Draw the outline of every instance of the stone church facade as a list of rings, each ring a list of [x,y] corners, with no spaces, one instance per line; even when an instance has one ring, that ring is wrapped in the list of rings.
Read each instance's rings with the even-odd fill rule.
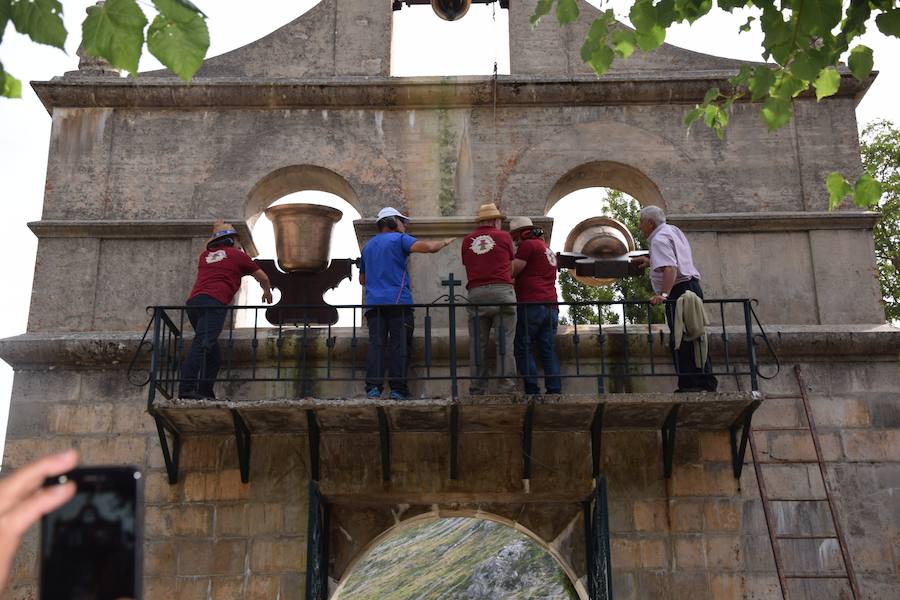
[[[3,467],[14,468],[54,450],[76,446],[85,462],[138,464],[146,473],[146,598],[302,598],[307,583],[310,479],[330,508],[326,564],[332,592],[372,544],[406,521],[459,514],[494,519],[519,528],[543,544],[558,560],[582,597],[589,598],[584,503],[594,489],[593,452],[608,483],[610,552],[615,598],[853,598],[894,599],[900,586],[900,331],[885,324],[874,267],[873,214],[850,209],[828,212],[827,173],[861,173],[854,107],[869,85],[844,72],[838,94],[821,102],[804,95],[794,101],[795,121],[769,135],[752,105],[737,104],[724,139],[697,125],[686,133],[682,116],[713,85],[723,85],[739,63],[668,46],[618,63],[599,80],[582,63],[577,52],[595,11],[586,5],[573,27],[528,24],[536,0],[509,1],[511,74],[498,77],[390,78],[391,4],[388,0],[324,0],[294,22],[243,48],[208,60],[189,85],[162,71],[131,79],[77,72],[33,85],[53,119],[43,216],[30,226],[39,241],[27,333],[0,341],[0,356],[16,369]],[[193,281],[195,260],[215,219],[232,220],[250,242],[250,229],[266,206],[289,193],[315,189],[340,195],[364,216],[356,228],[362,244],[380,207],[393,206],[414,217],[414,235],[439,238],[466,232],[479,205],[493,199],[506,214],[543,218],[560,198],[581,188],[620,188],[644,205],[659,204],[691,240],[707,298],[752,298],[782,369],[751,391],[747,378],[722,378],[721,394],[679,400],[668,380],[628,384],[616,394],[599,394],[581,381],[534,409],[521,397],[449,398],[443,384],[418,383],[419,403],[407,408],[363,403],[361,385],[322,383],[312,395],[275,382],[224,387],[229,404],[186,406],[161,399],[156,407],[181,441],[176,483],[171,484],[154,419],[148,414],[148,388],[131,385],[128,368],[149,317],[146,306],[182,305]],[[715,416],[678,421],[670,477],[664,475],[662,422],[675,405],[754,406],[752,444],[736,479],[727,424]],[[457,250],[411,259],[415,300],[424,304],[443,294],[447,273],[463,274]],[[38,539],[31,531],[16,559],[8,598],[31,598],[36,590]],[[533,421],[529,448],[537,464],[523,477],[523,421]],[[620,410],[663,416],[636,426],[609,416]],[[607,407],[601,443],[591,434],[598,403]],[[436,357],[446,359],[447,324],[434,332]],[[245,439],[228,430],[236,413],[249,425]],[[261,344],[261,364],[274,361],[274,344]],[[774,361],[760,350],[763,374],[775,373]],[[350,353],[336,329],[338,363]],[[569,348],[574,332],[561,328],[558,345]],[[238,331],[235,346],[250,351],[250,339]],[[611,328],[611,340],[642,335]],[[382,442],[390,430],[389,464]]]

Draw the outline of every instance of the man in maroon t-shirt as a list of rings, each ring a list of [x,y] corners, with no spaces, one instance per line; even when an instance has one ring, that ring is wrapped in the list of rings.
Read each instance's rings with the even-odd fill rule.
[[[487,354],[490,331],[494,330],[497,343],[497,359],[498,393],[511,393],[515,391],[513,345],[516,324],[515,293],[512,283],[511,265],[514,255],[512,240],[509,234],[501,230],[503,217],[494,203],[480,206],[477,221],[477,228],[464,239],[461,246],[462,259],[467,275],[468,302],[472,304],[485,304],[489,306],[469,306],[470,366],[470,395],[479,395],[487,393],[489,370]],[[509,305],[497,307],[498,303]]]
[[[249,275],[259,282],[263,289],[262,301],[272,304],[271,284],[267,276],[248,255],[240,249],[240,237],[231,225],[218,220],[213,227],[213,234],[199,258],[197,279],[187,301],[187,314],[195,333],[193,342],[182,366],[178,397],[186,399],[215,398],[213,388],[220,365],[218,338],[223,328],[227,314],[226,308],[239,288],[242,276]]]
[[[515,290],[518,304],[517,323],[514,345],[516,364],[524,379],[525,394],[540,394],[537,365],[535,359],[535,351],[539,354],[545,377],[546,394],[561,394],[560,363],[554,347],[558,324],[558,301],[556,288],[557,268],[556,256],[543,240],[543,230],[534,226],[528,217],[516,217],[511,220],[510,233],[517,246],[516,254],[512,266],[512,271],[515,278]]]

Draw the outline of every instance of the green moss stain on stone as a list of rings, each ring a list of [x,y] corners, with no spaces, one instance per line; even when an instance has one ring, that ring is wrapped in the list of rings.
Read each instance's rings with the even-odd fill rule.
[[[450,121],[448,109],[439,109],[438,114],[438,144],[439,192],[439,206],[441,216],[450,216],[456,214],[455,174],[458,160],[457,143],[457,135]]]

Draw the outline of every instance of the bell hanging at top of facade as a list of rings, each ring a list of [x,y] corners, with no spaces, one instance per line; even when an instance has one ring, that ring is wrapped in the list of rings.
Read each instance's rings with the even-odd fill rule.
[[[466,15],[472,3],[472,0],[431,0],[431,5],[435,13],[441,18],[448,21],[454,21],[460,19]]]

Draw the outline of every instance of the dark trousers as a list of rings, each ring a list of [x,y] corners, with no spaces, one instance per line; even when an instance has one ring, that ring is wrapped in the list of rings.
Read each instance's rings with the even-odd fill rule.
[[[179,393],[197,393],[204,397],[215,398],[213,387],[217,377],[221,362],[218,338],[224,326],[227,314],[226,305],[209,296],[201,294],[186,301],[188,318],[195,332],[194,338],[187,356],[182,365]]]
[[[665,306],[666,319],[670,332],[669,343],[675,369],[678,374],[678,389],[689,391],[716,391],[718,383],[716,377],[708,373],[712,372],[711,360],[708,354],[706,362],[702,367],[698,367],[695,363],[693,343],[682,340],[680,348],[676,350],[674,344],[674,339],[675,301],[689,290],[703,299],[703,293],[698,279],[692,279],[673,286]]]
[[[544,373],[544,381],[547,394],[557,394],[561,392],[560,365],[555,349],[555,339],[558,327],[558,310],[555,306],[545,305],[523,305],[518,307],[514,348],[515,359],[518,371],[523,376],[525,394],[539,394],[538,371],[535,356],[535,351],[539,355]]]
[[[388,356],[388,376],[391,390],[409,396],[408,384],[406,380],[414,328],[413,309],[397,305],[396,307],[383,307],[367,311],[366,316],[369,332],[366,379],[366,390],[376,389],[382,391],[385,369],[385,354]]]

